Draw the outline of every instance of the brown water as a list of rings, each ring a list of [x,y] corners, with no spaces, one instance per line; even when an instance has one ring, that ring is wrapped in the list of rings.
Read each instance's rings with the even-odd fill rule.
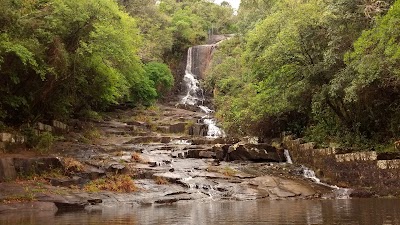
[[[103,209],[90,212],[70,213],[51,213],[47,212],[35,213],[0,214],[0,224],[18,224],[31,225],[35,224],[48,225],[67,225],[84,224],[103,225],[119,224],[123,225],[130,224],[175,224],[179,225],[218,224],[236,225],[249,224],[324,224],[352,225],[354,224],[363,225],[389,225],[400,224],[400,199],[348,199],[346,200],[300,200],[266,201],[224,202],[193,202],[174,204],[165,206],[129,207],[123,207]]]

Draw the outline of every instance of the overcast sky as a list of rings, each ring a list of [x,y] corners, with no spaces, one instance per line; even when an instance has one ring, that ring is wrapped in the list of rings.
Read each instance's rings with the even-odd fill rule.
[[[239,8],[240,0],[215,0],[215,3],[219,4],[224,1],[225,1],[229,2],[232,6],[234,8],[237,10]]]

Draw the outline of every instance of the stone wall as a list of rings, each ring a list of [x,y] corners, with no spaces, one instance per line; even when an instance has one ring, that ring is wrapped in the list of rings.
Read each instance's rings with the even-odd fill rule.
[[[361,151],[346,153],[348,151],[338,148],[317,148],[315,143],[305,143],[300,139],[295,139],[291,136],[285,136],[283,142],[285,147],[289,150],[294,163],[298,164],[302,164],[315,170],[317,174],[324,182],[340,186],[351,187],[379,195],[391,195],[400,196],[400,158],[400,154],[390,154],[380,153],[373,151]]]
[[[27,140],[27,137],[23,135],[17,133],[13,133],[3,132],[1,133],[0,134],[0,151],[4,151],[8,149],[16,146],[20,146],[25,144]],[[52,125],[45,124],[40,122],[36,123],[33,127],[35,134],[38,135],[44,132],[49,132],[55,134],[61,134],[69,131],[69,129],[68,125],[56,120],[52,120]]]

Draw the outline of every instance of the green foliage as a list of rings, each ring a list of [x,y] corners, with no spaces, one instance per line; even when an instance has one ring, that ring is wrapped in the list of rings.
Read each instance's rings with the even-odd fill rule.
[[[156,87],[158,94],[159,95],[165,94],[167,91],[171,89],[174,83],[174,79],[172,74],[169,68],[166,64],[155,62],[150,62],[145,65],[144,68],[145,71],[150,80],[154,82],[154,86]]]
[[[349,146],[366,146],[393,138],[398,137],[400,129],[400,119],[396,112],[399,108],[399,89],[398,85],[399,65],[399,33],[398,29],[400,4],[397,0],[388,12],[384,15],[392,1],[388,1],[377,4],[373,2],[343,0],[335,1],[264,1],[242,0],[238,16],[241,20],[238,24],[240,35],[234,39],[221,44],[214,56],[213,61],[206,83],[210,91],[214,92],[217,115],[231,134],[249,134],[265,137],[277,136],[283,131],[290,131],[299,135],[306,135],[308,139],[328,144],[333,143]]]
[[[8,123],[18,123],[32,121],[42,118],[67,118],[85,110],[103,110],[113,104],[117,104],[123,101],[129,101],[135,104],[151,104],[157,98],[156,87],[154,83],[146,74],[140,56],[147,58],[160,58],[163,52],[151,54],[144,50],[149,47],[148,38],[142,46],[142,39],[136,21],[143,22],[147,19],[135,19],[122,11],[114,1],[104,0],[96,1],[92,0],[86,1],[75,0],[69,1],[56,0],[32,1],[19,1],[3,0],[0,19],[0,96],[0,119]],[[161,24],[167,24],[166,19],[151,18]],[[161,49],[169,49],[172,44],[167,44]],[[140,29],[151,25],[142,23]],[[152,49],[158,48],[153,45]]]
[[[45,132],[38,135],[37,139],[37,143],[35,147],[35,149],[39,151],[40,153],[44,153],[48,152],[51,148],[55,140],[55,137],[49,132]]]
[[[46,132],[38,133],[33,129],[28,127],[24,129],[23,128],[22,132],[27,138],[27,146],[34,149],[40,153],[47,153],[51,148],[53,144],[56,139],[57,138],[50,133],[51,132]]]

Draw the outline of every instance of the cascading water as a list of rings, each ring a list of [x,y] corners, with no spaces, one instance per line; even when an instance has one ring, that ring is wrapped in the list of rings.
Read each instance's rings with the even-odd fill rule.
[[[284,150],[284,155],[287,163],[289,164],[293,164],[293,162],[290,155],[289,150],[285,149]]]
[[[188,49],[187,62],[184,79],[183,80],[186,86],[187,91],[186,95],[182,98],[181,103],[185,105],[187,104],[190,105],[197,105],[199,101],[203,104],[204,98],[203,92],[199,86],[199,80],[195,78],[197,77],[192,73],[193,63],[193,48],[191,47]]]
[[[303,172],[303,176],[321,185],[331,188],[336,199],[350,199],[351,189],[345,188],[341,188],[335,185],[331,185],[321,182],[321,181],[316,175],[314,171],[304,166],[301,166],[301,168]]]
[[[216,125],[216,120],[212,118],[213,110],[203,105],[205,99],[203,91],[201,87],[198,79],[198,75],[193,72],[198,70],[198,73],[202,73],[202,72],[207,65],[207,63],[197,61],[205,60],[204,58],[198,56],[199,52],[205,51],[200,49],[207,49],[206,54],[211,55],[214,45],[202,45],[200,46],[189,47],[188,51],[187,62],[184,79],[183,80],[186,86],[186,94],[181,100],[181,104],[186,105],[194,105],[199,107],[206,115],[202,117],[201,121],[208,126],[207,137],[221,137],[225,135],[223,131]],[[205,57],[209,60],[210,59],[210,55]],[[196,49],[197,54],[193,54],[195,49]],[[199,69],[198,67],[204,67],[203,69]]]
[[[321,179],[318,178],[313,170],[305,166],[301,165],[300,170],[301,168],[302,175],[306,178],[311,180],[314,182],[327,187],[331,188],[336,199],[350,199],[351,189],[345,188],[341,188],[335,185],[330,185],[326,183],[321,182]],[[289,150],[285,149],[284,151],[284,155],[286,159],[287,163],[291,164],[293,163],[290,154]]]

